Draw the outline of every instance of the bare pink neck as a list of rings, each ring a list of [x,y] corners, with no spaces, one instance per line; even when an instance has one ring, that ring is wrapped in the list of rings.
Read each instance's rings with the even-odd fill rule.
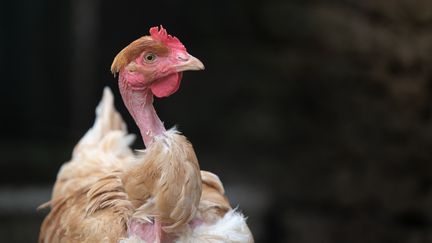
[[[122,72],[119,76],[119,84],[120,92],[122,96],[124,102],[128,110],[134,119],[136,123],[140,130],[145,146],[148,147],[152,142],[154,137],[161,134],[166,131],[165,127],[157,115],[155,110],[153,106],[153,95],[150,90],[146,88],[140,89],[134,89],[128,86],[123,78]]]

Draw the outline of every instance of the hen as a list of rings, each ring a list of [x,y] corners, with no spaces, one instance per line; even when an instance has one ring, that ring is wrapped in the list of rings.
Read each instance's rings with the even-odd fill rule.
[[[58,174],[50,202],[51,210],[42,224],[38,242],[235,242],[253,242],[253,238],[247,226],[243,215],[232,209],[224,193],[222,184],[217,176],[209,172],[201,171],[193,148],[187,139],[174,129],[166,130],[153,108],[153,96],[166,97],[176,92],[179,87],[183,71],[204,69],[203,64],[199,60],[187,53],[186,49],[178,39],[167,34],[166,29],[154,27],[150,29],[150,36],[143,36],[126,47],[115,57],[111,69],[112,73],[119,73],[119,88],[124,102],[139,128],[147,150],[134,152],[128,147],[134,139],[133,135],[128,135],[124,121],[114,107],[112,92],[106,88],[102,99],[96,110],[96,118],[95,123],[74,148],[71,161],[63,165]]]

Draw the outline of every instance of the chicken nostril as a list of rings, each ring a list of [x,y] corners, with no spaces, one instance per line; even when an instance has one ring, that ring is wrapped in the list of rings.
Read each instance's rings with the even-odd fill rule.
[[[180,56],[180,54],[177,58],[181,61],[187,61],[190,59],[186,56],[187,57],[183,56]]]

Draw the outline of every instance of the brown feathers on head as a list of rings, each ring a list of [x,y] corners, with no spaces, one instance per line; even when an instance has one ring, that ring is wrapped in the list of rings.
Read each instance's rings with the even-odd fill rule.
[[[111,71],[113,74],[118,73],[121,69],[125,67],[133,60],[139,56],[142,52],[146,50],[154,52],[159,55],[163,55],[168,53],[170,49],[177,49],[185,51],[187,50],[184,46],[177,38],[167,34],[167,31],[161,26],[159,27],[153,27],[149,29],[150,36],[144,36],[134,41],[117,54],[111,66]]]
[[[114,74],[118,73],[121,69],[125,67],[132,61],[139,56],[142,52],[146,50],[153,51],[160,54],[168,53],[169,49],[162,42],[153,40],[151,36],[144,36],[136,40],[131,43],[118,53],[116,57],[115,57],[111,66],[111,72]]]

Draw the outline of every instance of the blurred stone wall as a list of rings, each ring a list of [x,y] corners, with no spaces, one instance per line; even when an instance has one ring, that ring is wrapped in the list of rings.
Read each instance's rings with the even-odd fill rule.
[[[274,179],[275,192],[280,196],[275,199],[268,216],[268,237],[276,242],[432,242],[432,190],[432,164],[430,148],[432,141],[431,118],[432,106],[432,2],[426,0],[412,1],[408,0],[392,1],[371,0],[371,1],[285,1],[263,3],[257,11],[257,21],[260,21],[264,38],[269,41],[277,40],[277,44],[268,45],[265,54],[258,54],[269,71],[269,79],[281,81],[272,83],[272,95],[278,95],[286,116],[278,128],[273,124],[270,129],[281,131],[270,140],[281,139],[278,135],[283,135],[285,164],[269,174],[285,180]]]

